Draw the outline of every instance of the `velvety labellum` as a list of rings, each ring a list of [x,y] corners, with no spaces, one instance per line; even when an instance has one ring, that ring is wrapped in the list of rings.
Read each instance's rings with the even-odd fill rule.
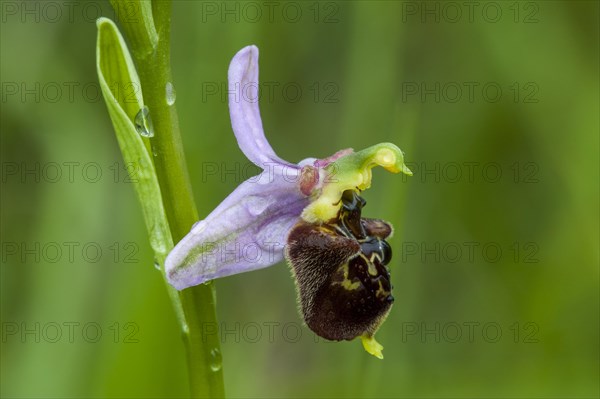
[[[286,255],[295,277],[302,314],[307,324],[317,335],[330,340],[350,340],[363,335],[373,335],[388,313],[393,302],[392,289],[389,270],[386,265],[390,262],[392,253],[389,244],[384,240],[392,234],[392,226],[383,220],[362,218],[361,213],[366,202],[353,190],[347,190],[342,197],[342,205],[337,217],[323,224],[312,224],[302,220],[296,224],[289,234]]]

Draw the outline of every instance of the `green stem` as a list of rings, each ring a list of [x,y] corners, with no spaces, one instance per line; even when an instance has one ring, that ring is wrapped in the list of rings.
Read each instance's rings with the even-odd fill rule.
[[[171,11],[170,2],[160,1],[152,4],[155,26],[159,27],[157,47],[152,51],[132,51],[142,87],[145,105],[149,108],[155,134],[150,141],[154,155],[154,161],[163,201],[173,240],[176,243],[187,234],[198,217],[184,155],[175,105],[168,105],[166,98],[166,84],[172,81],[170,62],[170,27]],[[224,397],[224,387],[218,334],[214,334],[217,327],[214,284],[205,284],[186,289],[170,297],[175,301],[180,300],[174,306],[183,310],[184,321],[182,327],[187,353],[191,397],[219,398]]]

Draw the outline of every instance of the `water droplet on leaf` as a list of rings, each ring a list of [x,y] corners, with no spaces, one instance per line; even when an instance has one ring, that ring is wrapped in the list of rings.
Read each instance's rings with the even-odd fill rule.
[[[136,130],[141,136],[146,137],[153,137],[154,133],[152,121],[150,115],[148,106],[143,106],[140,110],[135,117],[135,126]]]
[[[210,366],[212,371],[216,372],[220,370],[222,366],[222,356],[220,350],[216,348],[215,348],[211,350],[211,357]]]
[[[172,83],[167,81],[166,86],[166,100],[167,104],[171,106],[175,103],[176,97],[176,92],[174,87]]]
[[[155,269],[160,270],[161,270],[160,263],[159,264],[158,260],[155,259],[154,261],[154,265]]]

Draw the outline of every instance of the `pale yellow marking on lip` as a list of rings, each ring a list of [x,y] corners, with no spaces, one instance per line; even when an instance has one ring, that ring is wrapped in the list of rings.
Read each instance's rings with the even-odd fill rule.
[[[376,297],[386,297],[391,293],[383,288],[381,280],[378,280],[378,283],[379,287],[375,293]]]
[[[378,275],[378,272],[374,263],[365,256],[363,255],[365,254],[361,254],[361,256],[366,262],[368,267],[368,271],[369,275],[374,276]]]
[[[357,290],[361,287],[361,283],[357,281],[353,282],[349,279],[349,267],[347,263],[342,266],[343,270],[343,281],[341,282],[335,282],[332,284],[338,284],[340,285],[345,289],[349,291]]]

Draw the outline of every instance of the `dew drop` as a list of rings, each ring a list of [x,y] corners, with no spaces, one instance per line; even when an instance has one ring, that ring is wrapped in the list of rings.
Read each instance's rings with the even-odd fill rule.
[[[155,269],[160,270],[161,270],[160,264],[155,258],[154,261],[154,265]]]
[[[271,201],[266,198],[257,196],[251,196],[247,198],[247,203],[246,207],[249,213],[254,216],[258,216],[262,214],[271,203]]]
[[[220,370],[222,367],[222,356],[220,350],[216,348],[215,348],[211,350],[211,352],[210,367],[212,371],[216,372]]]
[[[166,91],[166,101],[169,106],[171,106],[175,103],[176,97],[176,92],[174,87],[172,83],[171,82],[167,82],[165,87]]]
[[[143,106],[140,110],[135,117],[135,126],[136,130],[141,136],[146,137],[153,137],[154,133],[152,121],[150,115],[148,106]]]

